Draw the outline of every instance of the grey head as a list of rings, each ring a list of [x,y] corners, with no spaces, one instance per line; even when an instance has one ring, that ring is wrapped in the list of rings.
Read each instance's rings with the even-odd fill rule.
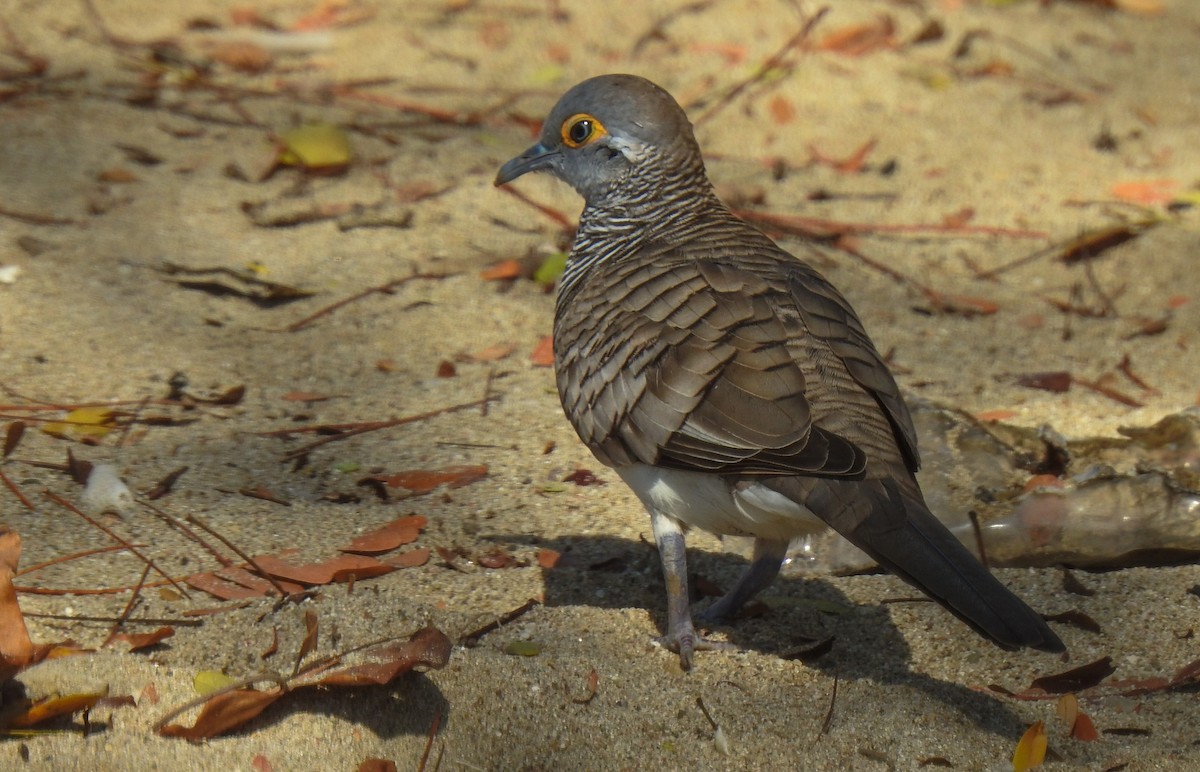
[[[573,186],[589,204],[599,204],[615,193],[629,194],[636,188],[651,188],[669,178],[685,175],[704,177],[703,165],[691,126],[682,108],[668,92],[650,81],[634,75],[614,74],[590,78],[571,88],[560,98],[544,123],[539,142],[502,166],[494,182],[500,186],[532,171],[547,171]]]

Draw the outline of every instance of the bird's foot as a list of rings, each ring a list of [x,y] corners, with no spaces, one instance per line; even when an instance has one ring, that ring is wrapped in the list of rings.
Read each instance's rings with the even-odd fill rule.
[[[692,656],[695,651],[722,651],[737,650],[737,645],[727,642],[712,640],[699,636],[691,623],[678,629],[670,631],[667,635],[656,637],[654,643],[680,655],[681,668],[685,671],[689,671],[692,666]]]

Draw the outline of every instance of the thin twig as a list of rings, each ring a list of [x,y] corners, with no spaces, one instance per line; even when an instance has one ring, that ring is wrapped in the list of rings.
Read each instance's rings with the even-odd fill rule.
[[[977,549],[980,561],[986,570],[990,568],[985,545],[982,530],[978,513],[973,509],[968,511],[969,520],[975,537]]]
[[[509,185],[502,185],[499,190],[518,199],[522,202],[530,206],[550,219],[565,230],[572,231],[576,228],[574,221],[561,212],[544,204],[539,203],[517,189]]]
[[[114,622],[107,637],[102,645],[106,646],[113,641],[121,628],[132,613],[140,597],[141,592],[150,571],[150,566],[148,563],[144,568],[143,572],[135,589],[131,595],[124,609],[120,615]]]
[[[134,545],[82,511],[70,502],[45,488],[42,495],[80,517],[122,545],[163,577],[185,597],[191,600],[191,597],[181,585],[155,564],[153,560],[144,554]]]
[[[92,549],[59,557],[31,565],[16,572],[14,576],[22,576],[51,566],[94,555],[123,550],[126,548],[122,545],[111,545],[109,546]]]
[[[530,599],[520,606],[508,612],[495,620],[484,625],[474,631],[460,637],[458,642],[460,646],[469,647],[477,644],[480,638],[489,633],[502,627],[527,613],[534,608],[542,604],[537,599]]]
[[[0,468],[0,480],[27,509],[36,512],[36,508],[13,481]]]
[[[829,7],[822,7],[814,15],[804,22],[801,28],[760,65],[751,76],[736,84],[695,120],[694,125],[699,126],[725,108],[752,85],[761,81],[779,67],[788,53],[807,37],[828,11]]]
[[[433,721],[427,734],[427,737],[423,752],[417,767],[418,772],[424,772],[431,751],[432,745],[440,727],[441,719],[441,711],[439,709],[435,711]]]
[[[218,540],[256,570],[279,593],[281,598],[286,598],[289,594],[276,579],[260,567],[253,559],[220,533],[213,529],[193,514],[188,514],[187,520]]]
[[[233,561],[229,560],[214,547],[203,539],[179,519],[174,517],[158,507],[139,498],[136,502],[151,511],[170,526],[176,529],[206,550],[224,566],[228,567],[233,565]]]
[[[317,319],[328,315],[343,307],[373,294],[391,294],[396,288],[416,279],[443,279],[458,275],[457,273],[425,273],[417,272],[409,276],[394,280],[378,286],[368,288],[327,306],[283,328],[284,332],[295,332],[304,328]]]
[[[470,402],[437,409],[416,415],[382,421],[368,422],[355,425],[340,434],[333,435],[319,439],[292,450],[284,455],[284,460],[293,460],[303,456],[315,449],[329,443],[343,440],[355,436],[377,430],[418,422],[442,415],[478,406],[486,400],[476,400]],[[499,397],[489,397],[488,400],[495,400]],[[276,432],[284,435],[288,432]]]

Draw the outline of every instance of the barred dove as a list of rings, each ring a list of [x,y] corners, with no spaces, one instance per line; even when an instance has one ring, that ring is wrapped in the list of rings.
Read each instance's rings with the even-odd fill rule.
[[[753,562],[738,583],[701,617],[706,625],[730,619],[743,604],[775,579],[791,539],[832,527],[879,562],[1001,647],[1063,651],[1063,644],[1042,619],[987,571],[928,510],[915,477],[919,459],[912,420],[892,375],[846,299],[820,274],[731,213],[713,193],[689,119],[668,92],[640,77],[610,74],[585,81],[570,89],[551,110],[538,143],[502,166],[495,180],[499,186],[532,171],[547,171],[570,184],[586,201],[558,293],[553,333],[557,384],[564,411],[585,444],[630,486],[649,512],[667,583],[667,634],[660,639],[689,669],[694,651],[725,646],[698,636],[689,610],[684,535],[688,528],[755,537]]]

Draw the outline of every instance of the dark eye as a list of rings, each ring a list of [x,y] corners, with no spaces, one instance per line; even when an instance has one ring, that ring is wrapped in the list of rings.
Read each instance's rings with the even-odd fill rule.
[[[593,134],[593,126],[592,121],[585,119],[576,121],[570,128],[568,136],[570,140],[576,144],[583,144]]]

